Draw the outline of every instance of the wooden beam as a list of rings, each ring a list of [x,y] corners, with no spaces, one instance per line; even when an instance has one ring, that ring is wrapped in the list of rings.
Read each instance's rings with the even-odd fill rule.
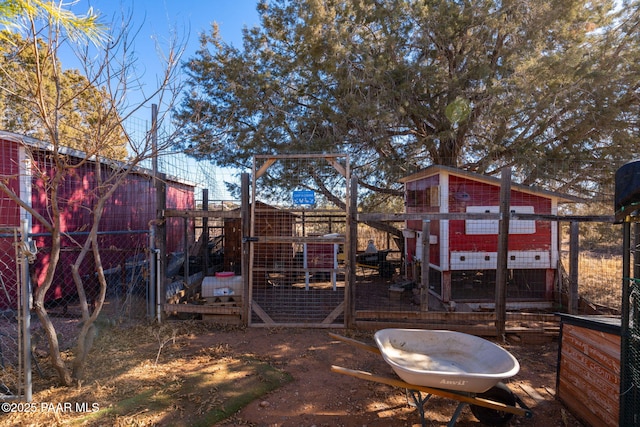
[[[344,301],[343,301],[321,322],[324,324],[332,324],[338,316],[344,312]]]
[[[183,313],[206,314],[241,314],[241,307],[227,306],[202,305],[198,304],[173,304],[167,303],[163,305],[163,310],[168,313]]]
[[[408,220],[500,220],[500,214],[496,213],[359,213],[356,218],[361,222],[370,221],[402,222]],[[519,213],[513,212],[510,219],[525,220],[554,221],[567,222],[575,221],[582,222],[596,222],[609,223],[613,224],[614,220],[614,216],[579,216],[571,215],[565,216],[546,214],[539,214]]]
[[[502,336],[505,330],[506,314],[506,291],[508,272],[509,227],[510,219],[511,169],[508,167],[504,167],[501,172],[500,201],[500,212],[497,259],[495,294],[496,329],[498,336]]]
[[[254,312],[260,317],[265,324],[271,326],[275,325],[275,323],[265,311],[254,301],[252,301],[251,307]]]
[[[272,157],[268,158],[267,158],[265,162],[256,173],[255,179],[256,179],[262,176],[270,166],[274,164],[276,160],[276,158]]]
[[[423,313],[429,310],[429,277],[430,271],[429,267],[430,261],[430,221],[427,220],[422,222],[422,248],[421,271],[420,296],[420,309]]]
[[[334,157],[326,157],[327,162],[331,165],[345,178],[347,173],[346,170],[343,166],[338,163]]]
[[[570,238],[569,271],[568,314],[578,314],[579,297],[578,286],[578,281],[579,269],[578,265],[579,261],[579,223],[574,221],[570,222]]]
[[[204,210],[185,210],[169,209],[165,209],[163,213],[165,217],[193,218],[241,218],[241,212],[238,210],[218,210],[214,211]]]

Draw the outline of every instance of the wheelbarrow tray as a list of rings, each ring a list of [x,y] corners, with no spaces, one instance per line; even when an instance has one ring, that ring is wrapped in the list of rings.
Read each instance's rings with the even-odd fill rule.
[[[376,375],[368,372],[350,369],[333,365],[331,371],[337,373],[405,389],[409,392],[422,419],[422,426],[426,427],[426,422],[424,405],[432,395],[438,396],[455,400],[459,403],[447,426],[454,425],[464,405],[470,405],[472,411],[484,424],[493,425],[502,425],[508,422],[513,415],[524,416],[531,419],[533,413],[518,396],[508,390],[508,398],[502,392],[509,388],[500,382],[496,382],[493,388],[484,393],[455,390],[448,387],[431,387],[408,382],[399,379]],[[329,333],[331,337],[347,343],[364,350],[377,354],[383,354],[379,347],[371,345],[349,338],[335,334]],[[374,338],[383,342],[386,332]],[[391,333],[395,336],[400,336],[404,334]],[[415,339],[415,335],[409,338]],[[427,393],[424,397],[422,393]]]
[[[377,331],[373,337],[383,358],[400,378],[409,384],[475,393],[483,393],[498,383],[517,374],[520,368],[518,361],[505,349],[487,340],[476,336],[454,331],[439,330],[399,329],[391,328]]]

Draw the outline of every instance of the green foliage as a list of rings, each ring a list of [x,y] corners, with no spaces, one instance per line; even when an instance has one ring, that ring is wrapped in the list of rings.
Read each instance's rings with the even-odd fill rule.
[[[64,29],[65,34],[73,40],[86,39],[98,44],[106,38],[106,27],[99,22],[99,17],[91,7],[85,15],[77,15],[65,8],[76,2],[69,3],[35,0],[0,0],[0,26],[20,32],[31,21],[37,20],[43,22],[45,26],[60,28]],[[4,42],[9,40],[2,35],[0,39]]]
[[[399,178],[432,164],[442,164],[494,175],[505,166],[512,166],[518,181],[576,194],[600,194],[607,190],[615,167],[640,152],[638,133],[639,102],[637,82],[638,68],[638,1],[614,12],[614,1],[559,0],[537,1],[477,1],[423,0],[374,1],[275,0],[258,5],[262,18],[261,28],[245,29],[242,49],[223,42],[214,26],[210,34],[201,35],[201,50],[186,64],[190,88],[177,117],[186,141],[185,149],[198,158],[209,158],[221,165],[247,167],[253,154],[328,152],[349,153],[353,171],[372,191],[397,191]],[[280,179],[278,185],[287,186],[287,179]]]
[[[0,128],[46,141],[51,139],[51,129],[55,128],[61,144],[87,153],[91,155],[98,154],[103,157],[118,159],[123,159],[126,155],[126,139],[120,124],[120,119],[105,89],[96,87],[76,70],[62,70],[55,57],[42,40],[38,40],[36,44],[16,33],[1,32],[0,38],[11,41],[0,46],[0,122]]]

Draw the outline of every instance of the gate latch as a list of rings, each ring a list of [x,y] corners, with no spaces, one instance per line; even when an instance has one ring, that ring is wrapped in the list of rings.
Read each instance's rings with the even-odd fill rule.
[[[244,236],[242,240],[244,242],[242,243],[253,242],[258,242],[260,238],[256,237]]]

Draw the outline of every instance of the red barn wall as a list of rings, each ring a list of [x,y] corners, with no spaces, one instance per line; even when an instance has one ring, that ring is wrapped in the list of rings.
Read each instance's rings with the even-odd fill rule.
[[[431,269],[433,288],[446,303],[453,295],[456,299],[491,298],[492,280],[491,272],[496,270],[498,243],[498,220],[468,220],[431,221],[429,236],[421,236],[430,241],[430,264],[436,268]],[[556,225],[550,221],[512,220],[510,224],[508,268],[514,271],[512,293],[514,298],[548,299],[552,297],[555,262],[558,255],[556,245]],[[500,205],[500,186],[486,181],[481,176],[477,179],[469,174],[437,173],[420,176],[410,181],[405,181],[405,208],[407,213],[498,213]],[[512,187],[510,204],[512,211],[539,214],[553,214],[555,210],[554,197],[544,194]],[[409,232],[405,235],[407,262],[419,261],[421,249],[418,245],[418,239]],[[409,220],[406,225],[410,231],[422,232],[422,220]],[[484,271],[481,279],[472,272]],[[473,281],[470,287],[467,281]],[[413,269],[408,269],[410,275]]]
[[[136,253],[142,257],[145,252],[135,250],[148,247],[150,222],[156,218],[156,193],[151,176],[139,174],[130,174],[116,190],[107,202],[101,220],[99,240],[100,247],[105,249],[102,261],[105,270],[121,265],[126,257]],[[91,213],[97,201],[96,192],[95,164],[89,162],[71,170],[58,189],[63,212],[61,218],[61,231],[65,233],[83,233],[90,230],[92,220]],[[73,234],[73,240],[63,236],[61,257],[55,281],[48,293],[47,300],[62,298],[76,293],[70,267],[75,262],[78,252],[78,241],[81,245],[87,235],[81,234]],[[54,174],[46,152],[34,152],[34,172],[32,190],[32,207],[46,216],[50,214],[46,186]],[[34,220],[32,228],[37,245],[41,250],[32,271],[34,287],[43,282],[49,262],[47,250],[51,245],[49,234],[40,223]],[[195,206],[193,187],[169,181],[167,188],[167,208],[191,209]],[[184,222],[178,218],[167,223],[167,251],[184,251]],[[80,268],[81,276],[93,275],[96,269],[90,255]],[[102,171],[103,179],[107,177],[110,169],[105,166]],[[43,171],[39,176],[35,171]],[[119,233],[102,233],[111,231]]]
[[[454,213],[458,212],[463,213],[467,212],[467,206],[500,206],[500,187],[461,177],[451,175],[449,179],[449,212]],[[450,251],[497,252],[498,235],[493,233],[483,234],[467,234],[465,220],[450,220],[449,225],[449,233]],[[509,251],[547,251],[551,249],[551,230],[549,221],[535,221],[535,234],[518,234],[510,230],[509,243]],[[511,190],[511,209],[520,206],[533,206],[535,214],[551,214],[551,199],[515,190]],[[454,196],[462,191],[469,196],[463,200]]]
[[[20,226],[20,210],[18,205],[7,196],[4,192],[0,192],[0,234],[3,234],[0,238],[0,277],[5,285],[6,292],[0,292],[0,308],[16,308],[17,304],[17,294],[15,286],[8,285],[17,283],[16,269],[11,261],[15,259],[14,236],[11,230]],[[18,178],[20,171],[20,152],[18,144],[14,142],[5,140],[0,140],[0,178],[7,179],[6,183],[15,193],[20,194],[20,181]]]

